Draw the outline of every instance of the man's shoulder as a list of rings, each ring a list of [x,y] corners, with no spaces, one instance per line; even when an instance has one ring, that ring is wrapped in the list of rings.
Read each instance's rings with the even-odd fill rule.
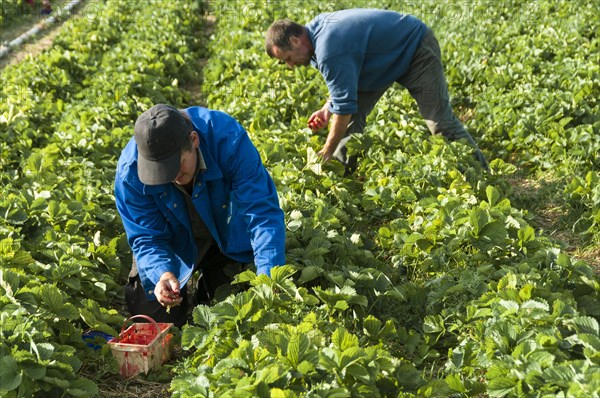
[[[207,124],[218,122],[235,122],[235,119],[230,115],[223,111],[207,108],[199,106],[194,106],[183,109],[183,110],[190,118],[193,122],[196,121],[202,121]]]
[[[134,138],[131,138],[121,152],[118,160],[117,167],[117,172],[118,176],[130,167],[132,163],[136,162],[137,158],[137,147]]]
[[[144,192],[148,193],[143,183],[139,179],[137,171],[137,147],[134,139],[132,137],[128,143],[122,151],[117,164],[115,184],[120,185],[125,185],[140,193]]]
[[[217,110],[201,107],[191,107],[184,110],[190,118],[196,130],[203,139],[212,141],[225,139],[229,141],[233,138],[236,139],[246,134],[244,127],[233,117],[225,112]]]

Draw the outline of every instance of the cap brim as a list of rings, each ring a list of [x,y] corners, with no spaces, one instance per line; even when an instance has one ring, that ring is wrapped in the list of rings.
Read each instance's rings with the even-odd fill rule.
[[[159,161],[151,161],[146,159],[141,156],[138,156],[138,176],[141,182],[147,185],[158,185],[170,183],[176,178],[180,170],[181,154],[178,150],[174,154]]]

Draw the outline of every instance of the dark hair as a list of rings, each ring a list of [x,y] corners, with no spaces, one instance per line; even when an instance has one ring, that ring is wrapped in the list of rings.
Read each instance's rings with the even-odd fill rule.
[[[291,49],[290,41],[291,37],[299,37],[305,34],[305,27],[288,19],[275,21],[268,29],[265,36],[265,50],[270,57],[274,57],[273,51],[273,47],[276,47],[283,51],[287,51]]]

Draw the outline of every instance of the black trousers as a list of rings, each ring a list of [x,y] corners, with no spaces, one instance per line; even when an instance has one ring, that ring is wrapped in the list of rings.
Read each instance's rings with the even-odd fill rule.
[[[221,292],[225,295],[235,275],[243,270],[242,264],[222,254],[217,245],[213,245],[193,272],[201,271],[201,275],[196,282],[195,290],[190,295],[189,282],[181,289],[182,301],[180,305],[171,308],[169,312],[156,300],[148,300],[139,276],[136,263],[134,259],[128,282],[125,288],[125,296],[127,309],[131,315],[143,314],[149,316],[159,323],[171,323],[180,328],[186,323],[193,307],[199,304],[209,305],[215,299],[215,295]]]

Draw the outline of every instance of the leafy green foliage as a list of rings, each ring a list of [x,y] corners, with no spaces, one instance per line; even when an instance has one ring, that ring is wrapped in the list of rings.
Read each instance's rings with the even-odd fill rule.
[[[306,288],[296,286],[291,278],[292,267],[286,266],[273,269],[272,278],[247,274],[237,279],[251,282],[251,288],[212,307],[200,306],[194,309],[194,326],[185,326],[181,345],[187,349],[194,349],[196,353],[181,364],[176,378],[173,382],[174,396],[209,395],[208,390],[219,396],[267,396],[274,393],[295,396],[310,391],[317,396],[333,391],[342,396],[364,395],[377,396],[382,387],[391,392],[414,389],[415,385],[395,376],[401,371],[408,371],[410,365],[391,356],[382,343],[384,339],[391,338],[395,332],[393,321],[384,323],[372,316],[366,317],[362,327],[348,316],[352,307],[365,304],[366,299],[352,294],[351,289],[331,289],[315,291],[316,296],[309,293]],[[416,385],[426,384],[420,378]],[[351,333],[351,328],[361,334]],[[413,366],[414,375],[419,373]]]

